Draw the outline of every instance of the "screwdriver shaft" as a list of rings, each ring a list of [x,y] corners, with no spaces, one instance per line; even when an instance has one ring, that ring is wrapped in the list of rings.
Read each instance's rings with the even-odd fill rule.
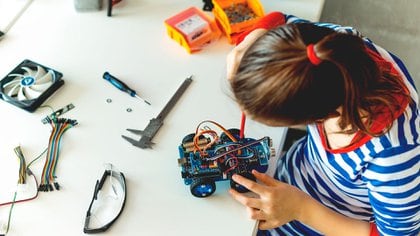
[[[136,93],[135,96],[136,97],[144,101],[146,104],[151,105],[151,103],[137,95]]]

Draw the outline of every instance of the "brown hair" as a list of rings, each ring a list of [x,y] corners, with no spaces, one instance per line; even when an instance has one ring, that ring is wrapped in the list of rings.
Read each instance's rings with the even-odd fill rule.
[[[326,118],[335,113],[338,107],[342,106],[342,113],[338,124],[343,129],[350,126],[354,130],[361,130],[371,135],[378,135],[384,132],[373,134],[369,128],[369,122],[365,123],[360,114],[360,110],[366,113],[371,122],[376,116],[375,109],[384,106],[390,109],[392,115],[400,107],[394,98],[394,94],[406,94],[403,83],[399,78],[388,71],[381,71],[375,61],[368,53],[364,42],[360,37],[348,34],[338,33],[331,29],[307,23],[298,24],[287,24],[269,31],[254,42],[245,53],[231,82],[231,87],[238,104],[250,115],[255,118],[281,122],[287,125],[303,124],[312,123]],[[323,62],[319,65],[312,65],[308,58],[306,48],[308,44],[314,44],[315,53]]]

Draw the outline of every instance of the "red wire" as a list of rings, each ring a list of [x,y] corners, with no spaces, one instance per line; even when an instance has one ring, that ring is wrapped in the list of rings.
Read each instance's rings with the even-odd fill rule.
[[[223,172],[226,174],[230,171],[234,169],[238,166],[238,158],[235,156],[231,156],[231,159],[229,159],[225,162],[232,160],[234,161],[234,166],[233,164],[232,166]]]
[[[32,198],[23,199],[15,201],[6,202],[4,203],[0,203],[0,207],[2,206],[11,205],[9,204],[19,203],[26,202],[34,199],[37,198],[38,194],[38,190],[36,188],[36,192],[35,196],[31,197]],[[37,186],[38,186],[38,182],[34,174],[32,174],[33,177],[35,181],[36,185]]]
[[[245,125],[246,117],[244,112],[242,112],[241,117],[240,132],[240,139],[243,139],[244,137],[244,133]]]
[[[56,126],[53,121],[50,124],[52,128],[51,134],[49,138],[49,144],[47,153],[46,157],[46,161],[44,165],[41,177],[41,184],[47,183],[48,182],[46,177],[47,173],[47,163],[51,154],[50,151],[50,146],[52,143],[54,135],[53,135],[56,131]]]

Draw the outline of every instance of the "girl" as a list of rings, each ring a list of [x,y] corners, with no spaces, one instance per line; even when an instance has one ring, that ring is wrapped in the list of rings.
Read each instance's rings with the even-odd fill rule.
[[[376,45],[351,28],[328,24],[312,23],[277,12],[268,15],[240,40],[244,40],[228,55],[228,76],[235,99],[247,116],[266,125],[279,126],[306,125],[308,135],[295,143],[279,162],[274,178],[254,171],[257,183],[237,175],[232,179],[258,195],[254,197],[241,194],[232,189],[230,193],[237,201],[246,206],[252,219],[259,220],[259,235],[417,235],[420,227],[420,161],[420,126],[418,96],[414,87],[414,83],[403,64],[397,57]]]

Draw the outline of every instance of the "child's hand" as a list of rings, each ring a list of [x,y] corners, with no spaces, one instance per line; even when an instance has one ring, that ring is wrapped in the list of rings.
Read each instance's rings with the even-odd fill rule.
[[[234,48],[232,50],[228,55],[227,58],[227,76],[228,80],[231,80],[236,72],[239,64],[244,54],[249,47],[262,35],[267,31],[266,29],[258,28],[249,33],[240,44],[239,44]]]
[[[258,195],[260,197],[250,197],[240,193],[230,188],[230,193],[235,200],[246,206],[251,218],[260,221],[259,225],[259,229],[264,230],[274,228],[280,226],[293,220],[298,219],[305,201],[309,196],[295,187],[281,182],[265,174],[253,170],[253,174],[260,183],[255,182],[238,175],[232,177],[234,181],[250,190]]]

